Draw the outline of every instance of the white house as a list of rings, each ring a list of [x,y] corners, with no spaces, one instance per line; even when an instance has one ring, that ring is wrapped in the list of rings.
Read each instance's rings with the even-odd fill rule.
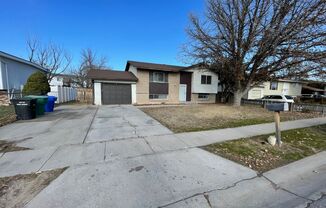
[[[251,99],[258,99],[264,97],[262,96],[271,95],[279,95],[283,94],[284,95],[288,95],[296,97],[301,95],[302,88],[303,82],[291,80],[280,79],[278,80],[265,82],[260,85],[253,88],[249,90],[248,94],[244,98]]]
[[[51,85],[49,86],[59,86],[64,87],[62,86],[69,87],[78,87],[74,81],[75,78],[77,78],[73,75],[69,74],[56,74],[51,80],[49,84]]]

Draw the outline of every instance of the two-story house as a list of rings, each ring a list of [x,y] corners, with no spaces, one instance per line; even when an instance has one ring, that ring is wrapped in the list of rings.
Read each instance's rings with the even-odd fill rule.
[[[101,70],[92,70],[88,73],[88,77],[94,82],[94,104],[98,105],[113,104],[176,104],[189,102],[190,103],[215,103],[218,90],[218,77],[216,73],[204,68],[200,65],[195,65],[187,67],[150,63],[132,61],[128,61],[126,65],[125,71]]]

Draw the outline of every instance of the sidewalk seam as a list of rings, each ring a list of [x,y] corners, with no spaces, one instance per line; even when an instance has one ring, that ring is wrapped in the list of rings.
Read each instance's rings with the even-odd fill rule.
[[[208,206],[209,205],[211,207],[210,203],[205,196],[206,195],[214,191],[222,191],[227,190],[236,186],[240,183],[246,181],[252,180],[259,177],[257,174],[256,176],[249,178],[242,179],[232,184],[232,185],[221,188],[218,188],[210,190],[204,192],[196,193],[190,196],[186,197],[183,198],[173,202],[160,206],[158,206],[158,208],[162,208],[178,203],[197,196],[203,195],[207,202],[207,203],[209,202]]]
[[[84,144],[86,139],[88,135],[92,125],[95,119],[95,117],[97,114],[99,107],[97,107],[92,119],[87,131],[83,140],[82,144]]]
[[[52,157],[57,151],[59,148],[58,146],[50,156],[42,165],[37,171],[37,172],[41,170],[44,166]]]
[[[106,150],[107,142],[103,142],[105,143],[104,146],[104,162],[106,158]]]
[[[274,189],[278,190],[279,189],[289,193],[303,199],[310,201],[314,201],[314,200],[307,198],[303,196],[299,195],[295,193],[280,186],[267,177],[263,175],[260,176],[264,178],[271,183],[274,188]]]

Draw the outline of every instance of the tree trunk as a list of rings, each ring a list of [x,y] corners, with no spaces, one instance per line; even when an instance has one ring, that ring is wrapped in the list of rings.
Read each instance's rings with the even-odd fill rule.
[[[246,87],[238,89],[238,90],[234,92],[233,106],[241,106],[241,100],[244,95],[250,90],[250,89],[249,85],[250,87],[249,83]]]
[[[242,90],[238,90],[234,92],[233,105],[234,106],[241,106],[241,100],[243,95],[243,91]]]

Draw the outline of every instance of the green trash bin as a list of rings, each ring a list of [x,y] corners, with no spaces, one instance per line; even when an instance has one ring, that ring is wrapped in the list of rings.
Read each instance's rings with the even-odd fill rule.
[[[45,109],[45,105],[47,104],[48,100],[48,96],[40,96],[30,95],[25,97],[29,98],[36,99],[36,116],[44,115]]]

